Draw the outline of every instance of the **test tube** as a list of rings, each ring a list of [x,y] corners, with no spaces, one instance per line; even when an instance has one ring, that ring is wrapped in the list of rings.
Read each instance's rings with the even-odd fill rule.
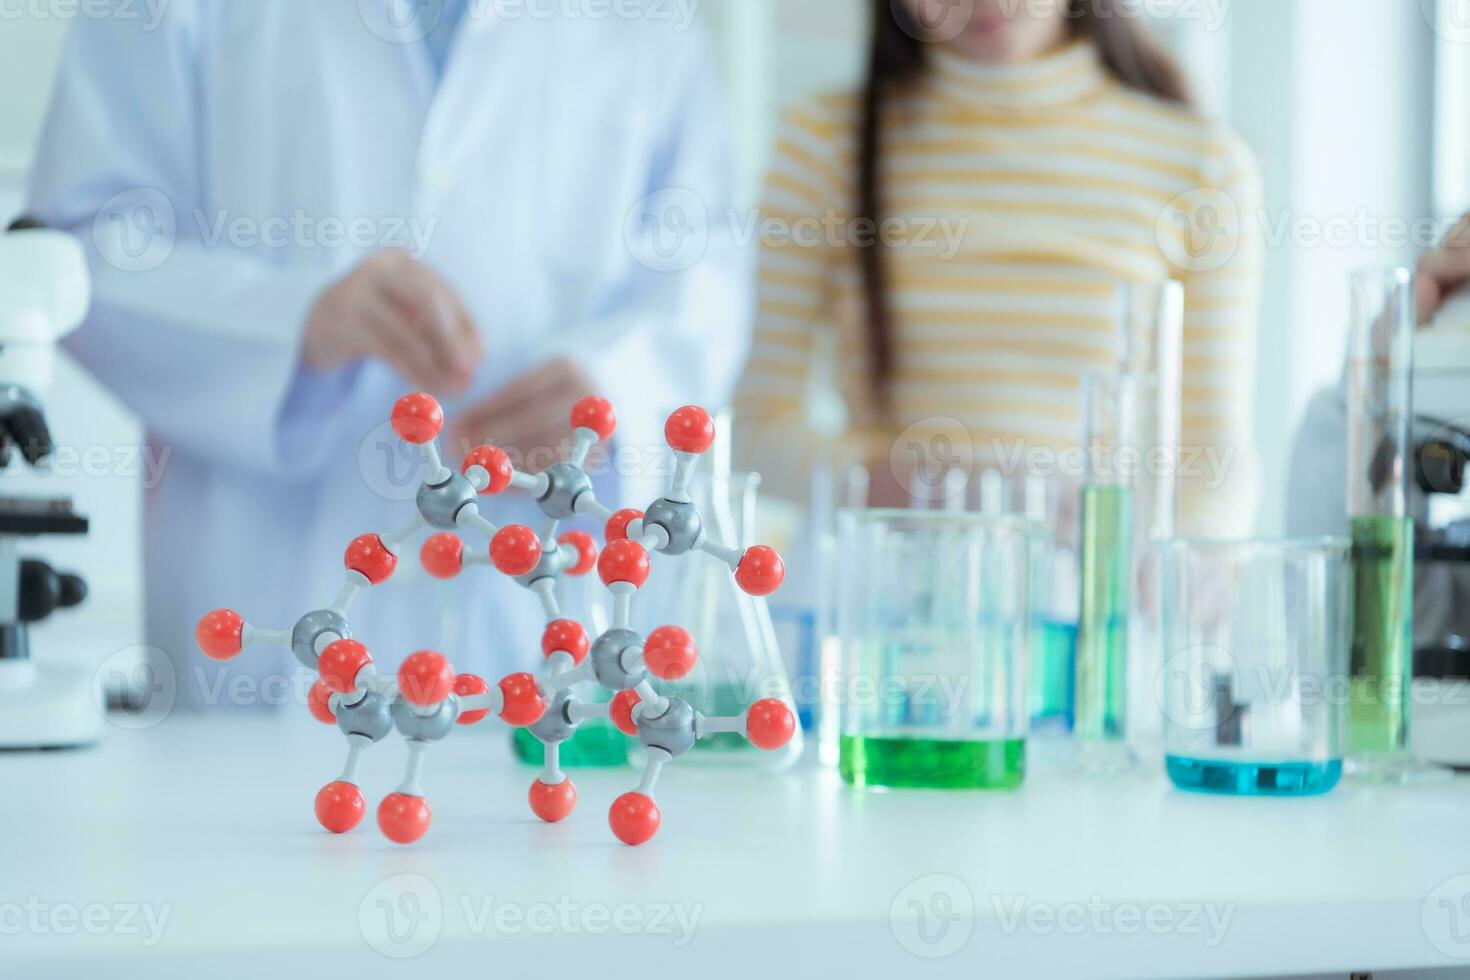
[[[1178,484],[1176,463],[1181,445],[1182,362],[1184,289],[1179,282],[1167,281],[1155,283],[1123,283],[1117,288],[1117,370],[1135,378],[1135,432],[1139,466],[1132,483],[1133,497],[1132,550],[1133,590],[1130,609],[1128,687],[1135,695],[1128,701],[1128,740],[1136,750],[1148,742],[1147,755],[1152,756],[1152,743],[1163,740],[1162,708],[1155,694],[1155,681],[1164,665],[1160,544],[1174,537],[1178,530]]]
[[[1093,372],[1085,375],[1083,389],[1084,455],[1087,462],[1082,494],[1080,562],[1081,566],[1080,616],[1077,643],[1074,731],[1080,767],[1093,773],[1130,769],[1134,760],[1126,742],[1129,616],[1132,608],[1134,480],[1129,458],[1137,449],[1136,379],[1127,372]]]
[[[1408,753],[1408,694],[1412,679],[1412,632],[1414,525],[1408,509],[1408,473],[1411,460],[1412,380],[1416,310],[1413,273],[1406,268],[1370,268],[1352,275],[1352,303],[1347,365],[1347,497],[1354,577],[1349,688],[1347,771],[1362,778],[1396,780],[1417,769]]]

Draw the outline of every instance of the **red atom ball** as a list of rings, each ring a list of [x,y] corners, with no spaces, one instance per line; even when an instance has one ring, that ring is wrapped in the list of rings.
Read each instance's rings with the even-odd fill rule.
[[[698,655],[698,650],[690,634],[680,627],[667,626],[653,631],[648,637],[644,645],[644,660],[649,670],[659,678],[672,681],[684,678],[694,666]]]
[[[747,734],[749,741],[760,749],[775,750],[787,744],[795,731],[795,719],[789,708],[779,700],[769,698],[758,701],[749,707],[747,714]]]
[[[616,414],[611,404],[604,398],[597,396],[588,396],[580,401],[574,406],[571,417],[572,428],[587,428],[596,432],[600,440],[607,440],[613,435],[617,423]]]
[[[490,481],[486,488],[480,492],[482,496],[502,493],[511,483],[513,476],[512,462],[506,452],[494,446],[484,445],[471,450],[464,459],[462,465],[462,472],[467,474],[471,467],[478,466],[484,468],[489,475]]]
[[[385,836],[393,842],[404,845],[410,844],[422,838],[427,831],[431,820],[431,810],[426,800],[421,797],[398,793],[392,793],[385,797],[378,806],[377,817],[378,825]]]
[[[522,525],[510,525],[500,529],[493,537],[490,550],[492,562],[499,571],[513,577],[524,575],[535,569],[541,558],[542,548],[539,539],[533,530]]]
[[[471,674],[461,674],[456,677],[453,688],[454,693],[462,697],[477,696],[485,693],[489,690],[487,682],[481,677]],[[473,725],[485,719],[490,713],[488,709],[478,709],[462,712],[456,722],[462,725]]]
[[[335,781],[322,787],[315,799],[315,815],[322,827],[335,834],[347,833],[358,825],[365,813],[365,802],[359,787],[344,781]]]
[[[609,585],[620,582],[630,583],[636,588],[642,587],[648,577],[650,570],[650,561],[647,553],[641,545],[630,540],[624,539],[610,542],[599,557],[598,566],[599,573],[604,584]]]
[[[609,824],[616,837],[627,845],[636,846],[645,843],[655,835],[661,822],[661,814],[655,802],[646,795],[635,791],[626,793],[616,799],[609,810]]]
[[[436,579],[449,580],[459,575],[463,568],[464,545],[460,538],[450,533],[439,533],[427,539],[421,548],[420,555],[421,563],[426,572]]]
[[[444,420],[443,410],[437,400],[427,393],[420,392],[404,396],[395,404],[391,418],[392,428],[401,439],[412,444],[425,444],[437,438],[443,426]]]
[[[196,627],[195,638],[200,650],[209,658],[218,661],[228,661],[239,655],[243,648],[243,636],[244,620],[239,614],[227,609],[219,609],[211,612],[202,617]]]
[[[318,670],[323,684],[331,691],[345,694],[354,690],[357,676],[366,665],[372,663],[372,658],[366,647],[359,642],[348,639],[340,639],[325,647],[318,659]]]
[[[559,544],[570,545],[576,550],[578,556],[577,561],[566,569],[567,574],[576,577],[584,576],[596,566],[598,552],[595,541],[589,534],[579,531],[570,531],[558,538]]]
[[[645,516],[643,511],[629,508],[617,511],[610,517],[605,526],[605,540],[610,543],[617,540],[627,540],[627,527],[632,521],[641,519]]]
[[[532,811],[542,820],[549,823],[556,823],[566,818],[573,810],[577,801],[577,792],[574,785],[570,779],[565,779],[559,784],[549,785],[538,779],[531,786],[529,792],[529,801]]]
[[[398,686],[405,699],[416,706],[425,707],[441,703],[452,690],[456,678],[450,662],[441,654],[431,651],[419,651],[407,658],[398,671]]]
[[[737,583],[744,592],[756,596],[766,596],[778,590],[784,580],[785,571],[784,562],[775,550],[766,546],[754,546],[746,551],[737,568],[735,575]]]
[[[373,585],[381,584],[391,576],[396,568],[397,558],[385,545],[378,534],[366,534],[357,538],[348,546],[344,558],[344,564],[347,569],[360,573]]]
[[[330,706],[330,697],[332,692],[322,680],[314,682],[308,694],[308,708],[313,717],[321,723],[329,725],[335,723],[336,717]]]
[[[575,664],[580,664],[585,660],[590,648],[590,641],[584,628],[574,620],[561,619],[549,623],[542,635],[541,646],[543,656],[548,657],[557,652],[565,652],[571,655]]]
[[[638,734],[637,728],[632,716],[633,708],[642,700],[635,690],[629,689],[617,693],[613,698],[610,704],[610,716],[617,729],[630,737]]]
[[[534,676],[528,673],[517,673],[506,677],[499,682],[504,702],[499,718],[514,727],[526,727],[540,721],[547,708],[547,702],[539,687]]]
[[[666,423],[665,434],[668,443],[675,451],[693,454],[701,454],[708,450],[715,437],[715,426],[708,412],[698,406],[686,406],[673,413]]]

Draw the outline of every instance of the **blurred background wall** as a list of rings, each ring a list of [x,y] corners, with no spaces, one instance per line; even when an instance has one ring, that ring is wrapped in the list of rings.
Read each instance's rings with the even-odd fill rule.
[[[1452,214],[1470,203],[1470,0],[1149,0],[1159,33],[1188,66],[1203,105],[1241,129],[1260,157],[1266,185],[1267,285],[1261,328],[1258,430],[1267,476],[1261,523],[1264,533],[1280,531],[1286,462],[1296,421],[1312,390],[1337,378],[1346,316],[1346,275],[1360,263],[1412,261],[1420,245],[1393,233],[1401,223]],[[809,92],[855,85],[864,61],[866,0],[702,0],[699,9],[714,33],[736,118],[747,203],[756,202],[779,107]],[[49,553],[79,566],[93,581],[97,613],[107,609],[128,630],[136,607],[141,474],[125,462],[142,444],[136,421],[74,366],[64,365],[52,407],[57,435],[79,461],[50,481],[95,519],[90,545],[54,545]],[[80,8],[64,0],[30,0],[0,8],[0,211],[6,221],[20,208],[21,190],[65,31]],[[6,475],[8,494],[32,479]]]

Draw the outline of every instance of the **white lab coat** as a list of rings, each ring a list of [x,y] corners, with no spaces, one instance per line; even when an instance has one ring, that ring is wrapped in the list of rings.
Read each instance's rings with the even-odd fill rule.
[[[303,322],[315,297],[380,243],[413,244],[398,218],[434,222],[424,258],[459,290],[482,332],[487,355],[466,399],[445,404],[450,415],[552,354],[573,351],[618,408],[622,446],[659,446],[663,413],[684,403],[726,402],[748,349],[748,259],[724,232],[735,179],[715,70],[705,39],[658,20],[465,17],[438,84],[424,46],[409,36],[389,42],[369,28],[357,0],[173,0],[154,32],[129,19],[79,19],[69,39],[32,179],[29,213],[80,235],[90,253],[96,299],[70,349],[143,418],[155,452],[169,452],[161,481],[146,492],[147,637],[176,663],[181,702],[279,700],[281,695],[219,695],[215,673],[193,650],[192,627],[203,611],[227,605],[261,626],[289,627],[302,612],[329,604],[341,587],[343,548],[359,533],[397,528],[412,516],[416,476],[386,427],[389,409],[409,385],[381,364],[363,364],[322,378],[297,365]],[[448,587],[402,573],[417,561],[418,536],[404,549],[398,580],[360,597],[350,613],[356,633],[390,669],[415,649],[441,645],[459,669],[495,673],[536,664],[539,614],[534,597],[484,567]],[[637,212],[638,201],[669,187],[711,214],[709,241],[691,267],[636,261],[634,255],[657,231]],[[663,478],[600,478],[599,493],[611,505],[646,502]],[[263,678],[295,664],[284,652],[252,650],[229,668]],[[534,518],[523,495],[485,508],[496,523]],[[369,237],[343,245],[320,219],[356,220]],[[143,228],[164,229],[161,264],[142,235]],[[438,611],[454,609],[460,636],[443,636]]]

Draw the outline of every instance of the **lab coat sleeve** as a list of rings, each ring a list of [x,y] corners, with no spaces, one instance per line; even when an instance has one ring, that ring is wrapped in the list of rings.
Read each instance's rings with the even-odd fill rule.
[[[46,224],[75,233],[89,253],[94,299],[88,319],[67,343],[73,354],[139,414],[153,437],[204,460],[249,471],[302,477],[313,469],[312,452],[355,378],[351,370],[321,377],[299,369],[300,335],[313,300],[336,275],[319,260],[306,264],[271,261],[213,238],[205,213],[200,161],[206,155],[197,118],[200,38],[207,29],[209,7],[181,0],[167,5],[155,30],[143,30],[135,19],[79,18],[69,34],[31,179],[28,212]]]
[[[607,307],[565,333],[557,346],[578,361],[594,380],[597,390],[620,409],[618,444],[639,451],[662,448],[665,414],[690,403],[716,409],[728,405],[749,349],[753,251],[738,242],[734,221],[737,177],[725,103],[713,56],[702,34],[683,37],[670,48],[674,59],[658,87],[666,99],[656,112],[645,198],[629,204],[625,235],[629,260]]]

